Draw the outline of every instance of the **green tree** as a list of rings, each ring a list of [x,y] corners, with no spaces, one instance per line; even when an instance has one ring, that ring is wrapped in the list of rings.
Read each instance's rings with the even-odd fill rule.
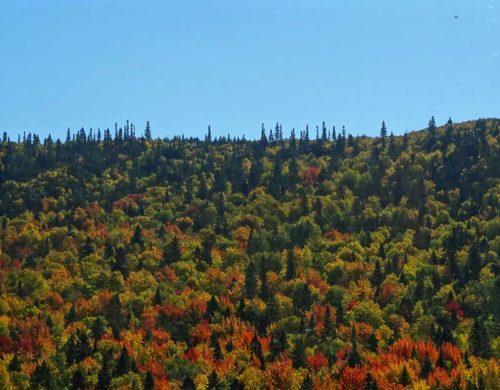
[[[296,277],[297,267],[297,262],[292,248],[291,248],[287,250],[286,272],[285,276],[287,280],[290,280],[295,278]]]
[[[144,133],[144,138],[147,140],[151,140],[152,138],[152,134],[151,130],[150,123],[151,122],[147,121]]]
[[[387,133],[387,129],[385,123],[385,121],[383,121],[381,127],[380,134],[380,138],[382,145],[383,148],[385,148]]]
[[[53,381],[53,377],[47,364],[45,360],[41,364],[36,367],[31,377],[30,384],[31,388],[36,389],[50,389],[54,388]]]
[[[116,371],[117,375],[120,376],[124,375],[129,372],[132,368],[132,363],[133,363],[131,358],[129,355],[128,350],[123,346],[120,355],[117,362]]]
[[[252,299],[256,296],[257,290],[257,280],[255,267],[253,263],[254,262],[250,262],[246,269],[245,276],[245,296],[250,299]]]
[[[471,330],[469,336],[469,343],[470,351],[473,355],[483,357],[488,357],[490,354],[490,345],[487,331],[484,322],[484,318],[475,319]]]
[[[149,371],[148,371],[145,378],[144,383],[144,390],[154,390],[155,383],[153,374]]]
[[[136,225],[131,241],[132,244],[136,244],[139,245],[143,250],[144,244],[142,236],[142,227],[141,229],[140,225]]]
[[[76,370],[73,375],[72,380],[71,386],[72,390],[76,390],[85,389],[85,379],[82,373],[78,370]]]

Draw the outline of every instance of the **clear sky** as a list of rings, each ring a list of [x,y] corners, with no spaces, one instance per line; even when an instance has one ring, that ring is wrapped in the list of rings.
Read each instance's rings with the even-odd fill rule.
[[[302,130],[307,123],[314,128],[324,120],[329,127],[345,125],[347,130],[355,134],[378,134],[382,119],[395,134],[424,127],[433,114],[439,124],[451,117],[456,121],[484,117],[500,117],[500,0],[244,0],[107,1],[103,0],[0,0],[0,131],[8,131],[10,135],[31,131],[63,137],[67,128],[106,128],[130,119],[141,133],[147,120],[151,121],[154,136],[190,135],[203,137],[209,123],[214,133],[258,137],[261,123],[269,127],[281,121],[287,134],[291,127]]]

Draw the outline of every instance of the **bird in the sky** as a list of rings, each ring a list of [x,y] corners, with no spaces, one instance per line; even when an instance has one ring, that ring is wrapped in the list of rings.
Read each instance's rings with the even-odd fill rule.
[[[456,19],[460,18],[459,17],[455,15],[454,18]]]

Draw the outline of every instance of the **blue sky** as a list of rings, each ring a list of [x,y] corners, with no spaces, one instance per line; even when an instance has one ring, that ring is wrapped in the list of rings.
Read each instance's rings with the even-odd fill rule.
[[[500,117],[500,0],[388,0],[300,1],[288,0],[204,1],[4,0],[0,2],[0,130],[14,134],[31,131],[63,137],[67,127],[106,128],[130,119],[141,133],[147,119],[151,121],[154,136],[190,135],[203,137],[209,123],[216,134],[259,136],[261,122],[269,127],[280,121],[287,133],[293,127],[300,130],[307,124],[313,127],[323,121],[354,133],[377,134],[383,119],[395,134],[424,127],[432,114],[440,124],[450,117],[456,121],[482,117]]]

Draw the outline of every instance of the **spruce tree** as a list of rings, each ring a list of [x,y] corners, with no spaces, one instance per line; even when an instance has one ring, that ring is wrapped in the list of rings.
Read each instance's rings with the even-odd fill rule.
[[[161,291],[159,287],[157,287],[155,293],[153,297],[153,304],[156,305],[161,305],[163,301],[161,294]]]
[[[287,251],[286,272],[285,276],[287,280],[290,280],[295,278],[296,277],[297,267],[297,262],[292,248],[289,248]]]
[[[245,296],[250,299],[252,299],[256,296],[257,290],[257,280],[255,267],[253,263],[251,261],[247,267],[245,274]]]
[[[423,378],[427,378],[430,373],[432,372],[433,368],[432,363],[429,356],[428,352],[426,351],[425,357],[423,362],[421,365],[421,374]]]
[[[326,337],[330,336],[335,329],[331,319],[331,312],[330,305],[327,305],[326,308],[325,312],[324,321],[323,336]]]
[[[119,358],[117,362],[116,372],[118,376],[120,376],[124,375],[130,371],[132,367],[132,361],[127,350],[124,345],[121,351]]]
[[[300,390],[313,390],[315,389],[314,384],[310,375],[308,373],[301,384]]]
[[[208,384],[207,388],[210,389],[217,389],[219,383],[219,379],[215,370],[214,369],[210,375],[209,374],[208,380]]]
[[[80,390],[85,389],[85,379],[82,373],[77,369],[74,373],[72,377],[71,389],[74,390]]]
[[[254,334],[254,335],[251,342],[250,347],[251,352],[256,356],[260,363],[261,368],[262,370],[265,366],[265,362],[261,344],[256,334]]]
[[[385,120],[384,122],[383,120],[380,132],[380,135],[382,146],[383,149],[385,146],[386,139],[387,135],[387,129],[385,124]]]
[[[207,318],[211,318],[215,313],[219,311],[219,305],[214,295],[212,295],[207,305],[207,308],[205,314]]]
[[[113,371],[111,366],[112,358],[112,353],[108,352],[104,354],[101,369],[99,372],[98,377],[96,389],[99,390],[107,390],[110,388],[110,384],[113,377]]]
[[[181,250],[180,243],[178,238],[175,234],[164,252],[164,258],[161,265],[164,266],[181,260]]]
[[[18,353],[15,353],[8,366],[8,370],[12,372],[16,372],[21,370],[21,361],[20,361]]]
[[[468,276],[472,279],[478,279],[482,267],[480,254],[478,246],[476,242],[475,242],[470,246],[467,265],[468,267]]]
[[[127,278],[129,274],[129,270],[128,268],[127,261],[125,253],[125,249],[121,246],[117,248],[115,256],[115,260],[111,267],[111,270],[120,272],[124,277],[125,278]]]
[[[351,341],[352,349],[350,355],[349,353],[348,364],[351,368],[352,367],[359,365],[361,362],[361,356],[357,348],[357,342],[356,335],[354,327],[352,327],[351,337]]]
[[[151,372],[149,371],[148,371],[145,378],[144,382],[144,386],[143,389],[146,390],[154,390],[154,378]]]
[[[266,136],[264,124],[262,124],[261,132],[260,143],[261,147],[265,148],[267,145],[268,141]]]
[[[408,387],[411,383],[411,380],[406,364],[405,364],[401,375],[400,384],[406,387],[407,385]]]
[[[196,386],[192,378],[188,376],[186,376],[183,380],[181,387],[182,390],[196,390]]]
[[[208,128],[207,134],[205,138],[205,141],[209,143],[212,142],[212,135],[211,128],[209,125]]]
[[[270,349],[271,355],[275,358],[276,358],[283,352],[287,350],[288,345],[286,332],[282,329],[279,329],[279,330],[273,333],[272,336],[270,345]]]
[[[292,355],[293,367],[297,369],[305,366],[306,362],[306,357],[305,342],[303,338],[304,337],[299,336],[295,341],[295,346],[292,352]]]
[[[382,282],[384,277],[382,271],[379,259],[377,259],[375,263],[375,267],[373,272],[372,275],[371,281],[373,286],[375,287],[379,287]]]
[[[484,325],[484,320],[481,318],[477,318],[474,322],[471,331],[469,335],[469,345],[470,351],[473,355],[483,357],[488,357],[490,353],[490,346],[488,336],[486,329]]]
[[[368,372],[365,379],[365,385],[364,390],[379,390],[376,380],[375,380],[370,372]]]
[[[204,238],[202,242],[201,255],[202,260],[206,262],[208,265],[212,265],[213,261],[212,254],[212,250],[214,243],[215,238],[212,236],[208,236]]]
[[[152,139],[152,134],[151,130],[150,123],[151,122],[147,121],[144,133],[144,138],[149,141],[150,140]]]
[[[30,388],[35,389],[49,389],[53,388],[53,377],[47,364],[45,359],[41,364],[37,366],[31,376],[30,383]]]
[[[134,231],[131,241],[132,244],[136,244],[139,245],[143,250],[144,244],[142,236],[142,228],[137,224]]]

